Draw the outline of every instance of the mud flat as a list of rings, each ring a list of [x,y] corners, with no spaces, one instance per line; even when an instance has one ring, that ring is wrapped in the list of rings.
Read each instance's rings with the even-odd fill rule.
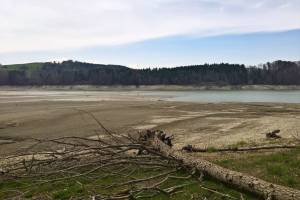
[[[102,134],[100,129],[90,116],[80,111],[84,110],[93,113],[106,127],[121,134],[148,129],[162,129],[175,135],[175,147],[180,148],[186,144],[192,144],[200,146],[222,146],[242,142],[265,142],[265,132],[281,129],[280,135],[284,138],[291,138],[295,135],[300,134],[300,104],[276,103],[201,103],[166,101],[165,97],[153,95],[142,95],[136,91],[111,92],[73,91],[66,93],[61,91],[27,90],[14,91],[2,90],[0,94],[0,155],[6,155],[17,151],[21,151],[32,144],[28,138],[54,138],[66,136],[94,137],[97,133]]]

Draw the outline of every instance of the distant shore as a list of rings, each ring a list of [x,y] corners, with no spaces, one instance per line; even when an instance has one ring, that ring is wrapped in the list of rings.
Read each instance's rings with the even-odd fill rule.
[[[85,85],[47,85],[43,86],[0,86],[0,90],[46,90],[72,90],[77,91],[75,90],[84,91],[138,91],[136,90],[143,91],[192,91],[217,90],[224,91],[237,90],[280,90],[278,91],[287,90],[300,90],[300,85],[226,85],[222,86],[214,85],[146,85],[136,86],[134,85],[126,86],[121,85],[109,86]]]

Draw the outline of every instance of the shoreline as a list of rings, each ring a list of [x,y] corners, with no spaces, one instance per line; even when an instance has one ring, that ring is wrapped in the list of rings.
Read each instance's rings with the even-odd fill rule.
[[[211,90],[220,91],[237,91],[242,90],[242,91],[246,90],[251,91],[269,91],[267,90],[277,91],[300,90],[300,85],[228,85],[224,86],[210,85],[203,85],[199,86],[191,85],[147,85],[136,86],[132,85],[125,86],[121,85],[109,86],[85,85],[46,85],[44,86],[0,86],[0,91],[9,91],[32,90],[49,90],[49,91],[53,90],[58,91],[56,90],[63,91],[69,90],[76,91],[207,91]]]

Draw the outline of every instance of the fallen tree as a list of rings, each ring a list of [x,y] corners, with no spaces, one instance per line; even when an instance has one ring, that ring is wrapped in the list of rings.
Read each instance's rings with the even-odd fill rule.
[[[252,176],[249,176],[245,174],[227,169],[200,158],[196,158],[189,155],[184,154],[171,148],[162,141],[156,136],[155,132],[149,132],[144,136],[144,140],[149,147],[153,148],[154,153],[157,152],[161,155],[167,158],[171,158],[182,165],[187,167],[191,169],[195,169],[202,173],[211,177],[219,181],[232,185],[237,188],[253,193],[259,196],[269,200],[300,200],[300,191],[286,187],[270,183]]]
[[[104,178],[110,175],[117,175],[121,179],[113,183],[100,187],[111,188],[122,187],[127,186],[124,190],[111,194],[101,194],[93,192],[93,199],[128,199],[151,198],[160,193],[170,196],[187,185],[174,185],[164,189],[162,185],[170,179],[188,179],[197,176],[201,182],[201,177],[208,176],[239,189],[247,191],[265,199],[274,200],[295,200],[300,199],[300,191],[286,187],[273,184],[245,174],[227,169],[202,159],[193,157],[189,154],[173,149],[171,141],[173,137],[167,135],[161,131],[149,131],[131,135],[119,135],[108,130],[96,119],[99,126],[103,128],[105,137],[98,135],[97,139],[90,139],[78,137],[64,137],[46,140],[34,140],[35,142],[27,152],[23,152],[0,160],[0,167],[1,177],[18,178],[37,178],[36,184],[29,187],[38,187],[43,184],[75,179],[81,177],[86,177],[93,180],[100,175],[95,172],[105,172],[104,176],[99,178]],[[131,175],[138,169],[148,169],[150,168],[159,170],[157,174],[149,176],[145,178],[137,178]],[[199,186],[203,189],[231,199],[240,199],[202,186],[200,181]],[[190,174],[189,176],[179,176],[175,173],[182,169]],[[33,149],[40,146],[48,147],[47,151],[39,151]],[[17,194],[26,195],[26,192],[21,192],[19,190]],[[150,198],[148,192],[151,191]]]
[[[232,152],[251,151],[265,150],[278,149],[293,149],[299,147],[299,145],[294,145],[294,144],[292,145],[268,145],[262,146],[244,147],[234,147],[216,148],[202,148],[196,147],[192,145],[187,145],[181,148],[185,151],[188,152]]]

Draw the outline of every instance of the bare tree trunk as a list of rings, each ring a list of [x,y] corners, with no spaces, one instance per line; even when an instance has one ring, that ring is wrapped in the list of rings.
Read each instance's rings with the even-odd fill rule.
[[[189,155],[184,154],[183,152],[177,151],[173,149],[169,146],[164,143],[154,132],[152,135],[146,137],[147,145],[167,158],[171,158],[175,160],[185,166],[198,170],[198,171],[215,179],[238,188],[252,193],[269,200],[300,200],[300,191],[298,190],[282,186],[270,183],[252,176],[249,176],[245,174],[227,169],[215,164],[200,158],[196,158]]]
[[[229,152],[248,151],[254,151],[261,150],[280,149],[293,149],[299,147],[298,145],[270,145],[266,146],[248,147],[235,147],[219,148],[215,148],[211,149],[207,148],[201,148],[195,147],[191,145],[187,145],[182,148],[182,150],[189,152],[211,152],[209,151],[216,152]]]

